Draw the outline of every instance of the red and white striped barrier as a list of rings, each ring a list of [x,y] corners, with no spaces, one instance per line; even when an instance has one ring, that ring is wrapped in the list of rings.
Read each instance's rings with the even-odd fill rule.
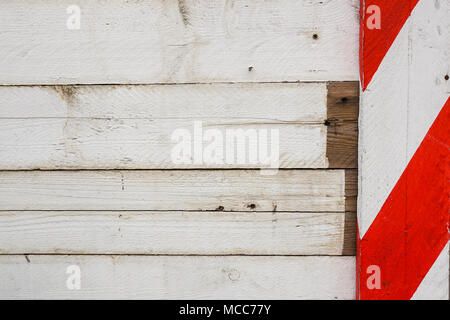
[[[449,207],[450,89],[450,0],[361,0],[361,34],[360,38],[361,96],[359,155],[358,240],[357,267],[357,299],[449,299]]]

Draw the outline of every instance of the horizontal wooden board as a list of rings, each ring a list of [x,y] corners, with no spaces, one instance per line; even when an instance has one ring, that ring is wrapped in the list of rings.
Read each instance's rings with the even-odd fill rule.
[[[357,109],[352,106],[355,102],[348,90],[359,83],[329,83],[328,100],[326,84],[318,83],[289,84],[285,83],[272,84],[151,85],[127,86],[64,86],[0,87],[0,99],[6,107],[0,110],[0,169],[8,170],[47,169],[145,169],[190,168],[253,168],[275,166],[258,158],[256,164],[249,161],[249,142],[251,138],[258,143],[266,143],[280,168],[357,168]],[[195,131],[198,126],[202,126],[204,155],[212,142],[207,135],[210,130],[218,130],[222,136],[221,140],[223,159],[210,163],[205,159],[199,162],[180,163],[174,160],[172,154],[181,140],[175,130],[186,130],[191,137],[190,152],[194,155]],[[243,130],[246,161],[227,163],[227,139],[235,130]],[[350,101],[344,103],[336,98],[340,94]],[[272,130],[277,130],[279,137],[272,141]],[[268,133],[266,139],[256,135],[262,132]],[[345,122],[352,115],[356,121]],[[233,144],[241,143],[234,139]]]
[[[80,0],[76,2],[80,9],[80,30],[69,30],[66,25],[71,15],[65,11],[75,3],[71,0],[51,1],[37,0],[2,0],[0,7],[0,84],[51,84],[160,83],[292,81],[304,80],[325,81],[358,80],[358,62],[359,0],[301,1],[266,1],[184,0],[102,1]]]
[[[355,257],[284,257],[210,256],[45,256],[0,255],[0,299],[170,299],[355,299]],[[80,290],[68,290],[66,283],[70,275],[66,269],[74,264],[80,268]]]
[[[356,236],[355,213],[300,213],[278,212],[196,212],[92,211],[17,211],[15,212],[0,212],[0,253],[15,254],[22,253],[51,254],[55,253],[76,254],[146,254],[227,255],[231,254],[260,255],[331,255],[354,254],[348,250],[344,253],[344,248],[354,247]]]
[[[127,170],[123,171],[0,171],[0,210],[196,210],[241,211],[289,211],[324,212],[345,211],[345,170],[280,170],[274,175],[262,175],[259,170]]]
[[[223,126],[215,124],[210,120],[203,123],[203,133],[213,132],[207,130],[219,130],[221,139],[212,138],[221,144],[218,148],[222,154],[218,159],[209,156],[208,147],[213,146],[211,139],[203,143],[201,147],[203,154],[199,161],[195,161],[194,120],[174,120],[126,119],[122,120],[100,119],[15,119],[13,120],[0,120],[0,169],[7,170],[52,169],[154,169],[215,168],[328,168],[326,153],[327,130],[324,125],[310,125],[294,124],[276,125],[268,124]],[[190,142],[184,150],[189,150],[190,154],[187,161],[180,162],[177,157],[181,139],[177,129],[187,130]],[[258,148],[250,155],[249,142],[250,138],[257,145],[262,142],[266,147]],[[243,146],[243,151],[236,151],[232,154],[227,149],[227,141],[232,141],[235,150],[237,146]],[[267,158],[259,157],[259,150],[270,150]],[[273,130],[277,130],[279,139],[272,144]],[[267,136],[258,139],[259,132],[266,132]],[[238,160],[240,154],[244,154],[245,160]],[[336,139],[345,139],[341,133]],[[255,156],[255,161],[250,161],[250,156]],[[174,140],[170,138],[176,133]],[[278,144],[278,152],[274,146]],[[240,141],[244,141],[244,147]]]
[[[162,85],[76,85],[54,86],[0,86],[0,98],[4,107],[0,109],[0,119],[34,119],[49,118],[63,119],[82,118],[105,119],[148,119],[156,121],[175,119],[208,120],[221,125],[259,123],[281,124],[286,123],[321,123],[327,118],[327,83],[303,83],[231,83]],[[335,88],[346,87],[346,82],[333,84]]]
[[[248,168],[269,167],[269,163],[258,156],[257,163],[250,163],[248,156],[250,133],[255,133],[256,143],[266,143],[271,154],[280,162],[275,165],[284,168],[326,168],[328,164],[326,153],[326,85],[319,83],[301,84],[234,84],[192,85],[89,86],[0,87],[0,100],[4,106],[0,111],[0,169],[14,170],[22,169],[141,169],[176,168]],[[214,139],[222,143],[223,160],[208,163],[206,159],[199,162],[179,163],[173,159],[172,153],[181,140],[175,130],[186,130],[191,137],[190,150],[194,156],[195,128],[199,126],[203,128],[203,154],[212,142],[206,135],[213,130],[219,130],[223,139]],[[227,138],[231,136],[233,130],[243,130],[246,143],[245,153],[247,157],[243,164],[237,160],[226,164],[227,150]],[[278,130],[279,137],[272,142],[272,130]],[[257,135],[264,130],[268,136],[264,138]],[[233,139],[234,146],[241,143]],[[274,151],[277,143],[279,151]]]

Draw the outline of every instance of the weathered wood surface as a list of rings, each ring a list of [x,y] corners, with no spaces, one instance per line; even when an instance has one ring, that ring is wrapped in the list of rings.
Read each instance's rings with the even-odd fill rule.
[[[300,211],[309,212],[352,211],[346,209],[345,179],[347,170],[281,170],[275,175],[261,175],[260,170],[138,170],[108,171],[0,171],[0,210],[202,210],[239,211]]]
[[[358,174],[357,170],[345,170],[345,193],[346,197],[345,208],[346,211],[350,211],[357,212],[357,207],[358,185]]]
[[[327,116],[329,121],[358,122],[359,112],[360,86],[359,82],[331,82],[327,84]]]
[[[239,124],[258,123],[319,123],[325,121],[327,114],[327,83],[231,83],[162,85],[76,85],[54,86],[0,86],[0,96],[4,107],[0,108],[0,119],[28,119],[51,118],[61,119],[72,118],[114,119],[151,119],[155,121],[171,119],[182,119],[193,120],[200,119],[213,120],[222,125],[233,123]],[[335,90],[344,92],[346,84],[334,83]]]
[[[207,162],[183,164],[173,162],[172,153],[178,142],[171,137],[177,128],[189,130],[194,144],[194,124],[201,121],[203,132],[213,129],[222,132],[224,150],[225,140],[229,130],[266,130],[269,149],[274,153],[271,141],[271,130],[279,130],[279,167],[284,168],[357,168],[357,162],[357,98],[353,92],[358,83],[329,83],[327,103],[327,85],[323,83],[234,84],[180,85],[100,86],[64,86],[0,87],[0,169],[11,170],[26,169],[150,169],[195,168],[250,168],[267,167],[265,163],[252,164]],[[204,148],[212,143],[207,140],[202,143]],[[353,122],[347,122],[353,116]]]
[[[327,86],[327,118],[326,122],[327,128],[327,147],[326,156],[328,160],[328,166],[331,168],[357,168],[358,164],[358,129],[359,107],[359,82],[339,82],[337,83],[329,83]]]
[[[361,70],[363,86],[360,125],[360,168],[358,222],[361,249],[359,274],[361,278],[359,290],[361,299],[409,299],[413,297],[432,299],[449,299],[448,206],[448,160],[449,150],[448,111],[450,107],[448,78],[450,55],[449,1],[410,0],[408,5],[400,5],[393,1],[380,1],[384,18],[392,27],[379,30],[365,30],[362,40]],[[382,271],[382,284],[380,290],[371,290],[365,285],[369,275],[367,268],[372,265],[378,265]],[[365,5],[374,2],[366,0]]]
[[[66,256],[0,255],[0,298],[5,299],[171,299],[355,299],[355,257],[284,257],[206,256]],[[80,290],[69,290],[65,284],[70,275],[66,273],[67,266],[78,265],[81,272]]]
[[[357,170],[357,156],[358,82],[347,82],[358,80],[358,0],[297,1],[203,0],[79,1],[3,0],[0,7],[0,298],[63,299],[353,299],[355,295],[355,258],[355,251]],[[175,164],[170,156],[175,144],[170,138],[175,129],[193,130],[194,121],[202,121],[204,129],[278,129],[280,134],[280,169],[275,175],[262,175],[256,164]],[[81,269],[81,290],[68,290],[66,267],[77,264]],[[81,8],[81,30],[67,29],[67,6],[75,4]],[[183,170],[208,168],[233,170]]]
[[[268,167],[265,163],[252,164],[230,163],[175,163],[171,154],[179,141],[171,139],[176,129],[189,130],[194,145],[194,124],[201,121],[204,133],[211,129],[220,131],[223,137],[223,148],[229,130],[267,130],[267,141],[272,153],[271,130],[279,130],[279,167],[284,168],[357,168],[357,123],[358,113],[354,89],[358,83],[329,83],[328,100],[326,84],[318,83],[288,84],[228,84],[194,85],[104,86],[48,86],[26,87],[0,87],[0,169],[11,170],[26,169],[162,169],[185,168],[249,168]],[[203,149],[212,143],[205,140]]]
[[[305,1],[258,1],[192,0],[98,1],[82,0],[75,2],[81,9],[80,30],[69,30],[66,26],[69,15],[66,11],[73,1],[2,0],[0,14],[0,84],[92,84],[119,83],[126,84],[149,83],[238,82],[285,81],[337,81],[358,79],[358,16],[359,0]]]
[[[353,244],[356,238],[355,214],[330,212],[317,213],[261,212],[228,212],[112,211],[15,211],[11,212],[0,212],[0,254],[34,253],[39,254],[141,254],[231,255],[236,254],[255,255],[354,255]]]

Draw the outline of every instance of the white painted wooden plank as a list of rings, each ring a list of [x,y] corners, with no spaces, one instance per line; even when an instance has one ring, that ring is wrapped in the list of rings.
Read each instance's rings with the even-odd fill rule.
[[[195,122],[201,122],[205,134],[209,130],[220,130],[224,139],[230,130],[268,131],[267,140],[271,153],[276,153],[271,139],[271,130],[278,130],[279,166],[283,168],[326,168],[328,164],[326,153],[326,127],[323,123],[326,118],[326,85],[322,83],[301,84],[244,84],[123,86],[15,87],[0,87],[0,100],[2,104],[0,111],[0,169],[14,170],[22,169],[137,169],[174,168],[244,168],[268,167],[265,163],[252,164],[202,163],[180,164],[174,162],[170,154],[179,142],[171,138],[176,129],[185,129],[190,132],[193,140]],[[223,156],[228,156],[225,151],[226,144],[223,140]],[[204,148],[211,143],[205,140]]]
[[[2,0],[0,7],[0,84],[161,83],[234,81],[245,82],[315,80],[358,80],[358,0],[300,1],[202,0],[166,1],[158,0],[128,1],[124,0],[102,1],[81,0],[74,2],[70,0],[47,1],[39,0]],[[66,25],[70,15],[66,13],[67,8],[75,3],[81,10],[80,30],[69,30]]]
[[[245,124],[249,122],[264,123],[299,123],[320,122],[326,119],[327,88],[325,83],[232,83],[161,85],[80,85],[58,86],[0,86],[0,96],[2,103],[0,110],[0,119],[45,118],[76,118],[143,119],[165,120],[170,119],[214,119],[217,123],[224,124],[234,123]]]
[[[355,257],[288,257],[202,256],[46,256],[0,255],[0,298],[5,299],[172,299],[355,299]],[[66,285],[67,280],[71,274],[66,274],[67,268],[73,264],[80,268],[80,290],[69,290]]]
[[[344,246],[345,218],[346,213],[233,212],[174,212],[116,211],[112,212],[102,211],[35,211],[27,212],[0,212],[0,252],[10,254],[29,253],[50,254],[54,253],[79,254],[194,254],[202,255],[225,254],[275,255],[342,255]]]
[[[293,124],[273,125],[269,124],[251,125],[218,125],[211,121],[202,122],[203,132],[210,130],[219,130],[222,138],[213,140],[221,143],[219,149],[222,153],[221,159],[208,161],[206,147],[213,145],[211,141],[203,141],[203,159],[198,163],[192,159],[194,146],[194,128],[195,124],[193,120],[165,120],[157,121],[150,119],[139,120],[135,119],[114,120],[106,119],[17,119],[12,120],[0,120],[0,169],[7,170],[50,169],[146,169],[221,168],[324,168],[328,167],[326,152],[327,130],[325,125],[305,125]],[[190,133],[191,141],[189,149],[191,153],[191,160],[181,164],[172,154],[180,144],[180,140],[171,140],[176,129],[185,129]],[[244,130],[248,135],[241,135],[247,145],[242,154],[246,157],[243,163],[238,160],[236,150],[231,163],[227,163],[228,155],[226,149],[228,138],[235,135],[229,130]],[[249,140],[253,134],[255,143],[264,143],[268,148],[270,157],[267,161],[259,157],[257,151],[253,154],[257,157],[255,164],[250,161]],[[277,130],[279,139],[272,143],[272,130]],[[258,132],[267,132],[267,138],[262,139],[258,138]],[[240,144],[236,138],[233,145]]]
[[[0,210],[218,210],[233,211],[331,211],[345,211],[345,170],[281,170],[275,175],[261,175],[260,170],[172,170],[168,171],[152,170],[124,171],[0,171]]]

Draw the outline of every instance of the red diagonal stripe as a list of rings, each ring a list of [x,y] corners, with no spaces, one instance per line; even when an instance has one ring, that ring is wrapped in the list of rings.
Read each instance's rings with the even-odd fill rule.
[[[361,19],[360,24],[360,73],[363,90],[365,90],[370,82],[381,63],[395,39],[407,20],[419,0],[361,0],[360,15]],[[366,21],[367,15],[366,10],[372,5],[377,5],[381,10],[381,29],[368,30]]]
[[[449,161],[450,129],[450,98],[449,98],[408,165],[364,237],[359,244],[359,299],[410,299],[450,238],[447,229],[449,221],[449,197],[448,182],[450,178],[448,166]],[[369,276],[366,271],[370,265],[378,265],[381,270],[381,289],[375,289],[369,290],[366,284]]]

